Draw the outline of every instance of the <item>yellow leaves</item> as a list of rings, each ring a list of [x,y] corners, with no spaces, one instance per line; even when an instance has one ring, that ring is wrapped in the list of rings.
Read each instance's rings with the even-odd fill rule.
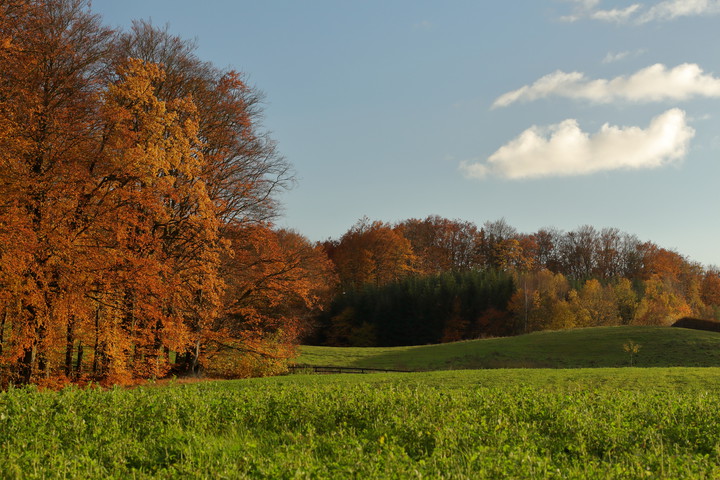
[[[131,58],[119,68],[118,81],[109,87],[105,99],[104,111],[111,126],[109,141],[114,152],[121,154],[111,158],[120,174],[135,178],[144,185],[168,190],[174,187],[174,179],[180,178],[193,180],[199,178],[204,161],[201,150],[201,143],[197,137],[199,130],[196,107],[190,98],[177,99],[167,102],[160,100],[155,93],[158,84],[164,80],[165,74],[158,65]]]
[[[684,297],[676,292],[669,280],[664,280],[657,277],[653,277],[645,282],[645,288],[644,295],[638,306],[636,317],[636,323],[644,325],[669,325],[679,318],[692,315],[692,309],[687,303]]]

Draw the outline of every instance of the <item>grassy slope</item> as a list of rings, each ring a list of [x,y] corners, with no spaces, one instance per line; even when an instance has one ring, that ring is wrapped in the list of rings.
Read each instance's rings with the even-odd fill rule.
[[[641,345],[641,350],[635,358],[636,365],[646,367],[699,366],[720,366],[720,333],[665,327],[626,327],[605,327],[536,333],[514,337],[487,339],[436,345],[384,348],[301,347],[301,355],[295,360],[299,364],[418,370],[468,369],[483,368],[571,368],[628,366],[630,357],[622,348],[629,339]]]

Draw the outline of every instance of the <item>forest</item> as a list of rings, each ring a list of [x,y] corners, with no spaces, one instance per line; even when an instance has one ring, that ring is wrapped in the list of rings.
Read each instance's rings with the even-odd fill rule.
[[[197,57],[195,45],[145,21],[135,21],[129,31],[115,31],[104,26],[85,0],[1,0],[0,5],[0,317],[0,383],[62,385],[71,382],[130,383],[142,379],[197,373],[233,377],[263,375],[282,370],[299,342],[352,346],[425,344],[544,330],[605,325],[667,325],[684,316],[720,321],[720,271],[616,229],[582,226],[568,233],[550,228],[525,235],[501,219],[481,225],[434,216],[391,223],[361,219],[340,238],[314,243],[299,233],[275,227],[281,209],[277,197],[294,184],[294,171],[262,124],[263,96],[240,72],[219,68]]]
[[[680,254],[614,228],[597,229],[587,224],[567,233],[550,227],[530,234],[520,233],[503,219],[485,222],[481,228],[470,222],[431,216],[424,219],[412,219],[392,224],[362,219],[338,240],[327,241],[322,245],[336,268],[341,289],[323,314],[318,317],[315,336],[307,342],[343,346],[389,346],[433,343],[581,327],[621,325],[670,325],[682,318],[691,317],[714,321],[720,320],[720,271],[689,260]]]

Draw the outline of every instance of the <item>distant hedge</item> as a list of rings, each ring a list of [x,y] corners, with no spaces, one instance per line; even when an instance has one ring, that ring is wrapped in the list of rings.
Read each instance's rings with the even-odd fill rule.
[[[675,327],[692,329],[709,331],[720,332],[720,322],[689,317],[685,317],[676,321],[672,326]]]

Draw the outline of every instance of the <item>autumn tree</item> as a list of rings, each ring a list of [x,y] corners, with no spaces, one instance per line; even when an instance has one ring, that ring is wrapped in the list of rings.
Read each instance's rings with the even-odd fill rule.
[[[348,289],[356,289],[367,283],[381,285],[398,280],[415,272],[416,258],[409,241],[404,237],[399,229],[395,229],[391,225],[377,221],[371,222],[366,218],[359,221],[335,243],[326,244],[326,249],[337,270],[342,287]]]
[[[685,260],[681,255],[674,251],[662,248],[650,242],[646,242],[642,247],[643,253],[643,269],[642,274],[644,279],[650,279],[654,277],[666,279],[672,282],[676,282],[679,278],[684,268]]]
[[[613,289],[621,324],[626,325],[633,323],[638,308],[639,298],[638,294],[631,281],[627,278],[617,278],[613,284],[611,284]]]
[[[220,235],[229,229],[261,224],[276,215],[275,192],[291,183],[291,171],[259,124],[260,96],[236,72],[219,70],[194,56],[192,45],[140,21],[130,33],[116,38],[90,11],[88,0],[9,0],[0,2],[0,212],[0,360],[6,380],[26,382],[53,377],[75,377],[86,372],[109,382],[161,375],[169,369],[170,352],[196,352],[190,364],[197,365],[201,341],[227,331],[219,322],[225,289],[221,261],[233,257],[224,250]],[[284,244],[294,243],[286,234]]]
[[[482,267],[482,258],[480,254],[481,242],[481,234],[475,225],[470,222],[455,220],[451,220],[437,216],[430,216],[422,220],[410,219],[399,223],[397,227],[401,234],[409,241],[414,253],[417,257],[418,269],[425,274],[437,274],[452,270],[456,271]]]
[[[520,246],[517,240],[517,230],[506,222],[503,218],[498,220],[485,222],[481,231],[481,246],[480,251],[483,256],[484,264],[488,267],[494,269],[503,270],[510,266],[521,254]]]
[[[166,73],[164,81],[158,86],[157,95],[162,101],[191,96],[198,110],[199,122],[198,136],[203,141],[201,150],[205,160],[203,176],[210,197],[219,209],[218,214],[224,225],[234,228],[241,224],[262,224],[275,218],[278,211],[275,193],[289,187],[293,181],[293,173],[288,162],[277,152],[275,143],[262,128],[262,94],[246,83],[242,74],[233,70],[222,70],[196,57],[196,44],[168,33],[167,28],[159,28],[146,21],[134,21],[130,30],[120,36],[114,46],[116,62],[131,57],[162,65]]]
[[[225,254],[233,258],[223,261],[223,277],[227,286],[224,294],[223,307],[213,331],[209,333],[205,355],[209,361],[208,367],[225,374],[246,374],[249,361],[255,374],[265,370],[255,360],[280,361],[292,356],[298,338],[310,328],[310,318],[322,310],[335,286],[335,279],[331,264],[321,247],[312,245],[307,239],[292,231],[261,226],[248,226],[230,230],[224,234],[230,243],[230,250]]]
[[[585,225],[567,233],[563,238],[559,248],[563,266],[563,270],[567,276],[577,280],[584,281],[593,277],[597,267],[598,253],[598,244],[599,240],[598,233],[593,226]]]
[[[611,285],[603,285],[596,279],[588,279],[573,298],[570,303],[575,316],[575,321],[577,326],[586,327],[619,325],[621,321],[615,290]]]
[[[669,324],[681,317],[693,315],[701,315],[705,310],[705,305],[703,301],[702,289],[704,270],[700,265],[690,262],[677,252],[659,247],[651,242],[646,242],[643,246],[644,257],[642,274],[645,290],[639,321],[644,323],[661,324]]]
[[[544,268],[553,272],[559,273],[561,269],[561,261],[559,247],[563,233],[559,230],[554,228],[544,228],[539,230],[533,235],[536,247],[535,252],[535,264],[540,268]]]
[[[76,263],[83,261],[83,249],[77,238],[84,231],[82,191],[98,151],[98,96],[101,89],[100,74],[111,34],[100,25],[98,18],[88,13],[87,2],[79,0],[41,2],[27,1],[8,1],[1,4],[0,37],[7,47],[0,58],[0,96],[2,100],[3,148],[0,187],[3,246],[1,271],[6,298],[11,297],[8,305],[12,305],[11,336],[6,338],[3,358],[10,366],[17,381],[27,382],[38,374],[47,376],[58,359],[52,355],[62,348],[75,320],[69,310],[61,305],[87,282]],[[22,236],[19,243],[10,243],[19,232]]]
[[[162,65],[166,75],[156,91],[158,98],[168,101],[190,96],[198,111],[198,138],[202,141],[200,149],[204,162],[201,178],[220,222],[219,228],[222,235],[235,239],[237,230],[253,231],[254,226],[261,229],[277,215],[278,207],[275,193],[290,186],[293,180],[292,171],[287,161],[277,153],[274,142],[262,128],[262,95],[255,89],[246,84],[241,73],[231,70],[222,70],[196,57],[196,44],[170,34],[166,28],[158,28],[146,21],[134,21],[130,30],[119,37],[114,46],[115,62],[121,62],[123,58],[134,57]],[[192,371],[197,368],[205,328],[198,315],[194,314],[188,319],[195,333],[191,358],[184,356],[187,367]],[[223,271],[233,270],[234,255],[222,254]],[[212,297],[212,292],[203,290],[194,297],[200,302]],[[186,257],[194,255],[192,245],[184,244]]]
[[[526,333],[532,331],[551,329],[563,329],[575,326],[575,320],[570,313],[566,300],[570,289],[567,279],[561,274],[556,274],[545,269],[535,272],[523,272],[516,281],[518,288],[512,296],[508,308],[514,314],[518,332]]]
[[[597,240],[597,255],[595,276],[601,279],[609,279],[616,278],[623,275],[622,246],[622,235],[618,228],[604,228],[599,232]]]
[[[683,297],[679,295],[670,281],[655,276],[644,282],[642,298],[639,303],[636,315],[635,323],[642,325],[663,325],[668,326],[678,319],[684,317],[692,315],[692,310]]]
[[[716,268],[709,268],[705,273],[702,280],[701,291],[702,300],[706,307],[706,311],[704,316],[718,320],[720,320],[720,271]]]
[[[144,362],[156,363],[148,373],[161,376],[167,368],[160,369],[160,353],[169,350],[184,350],[200,318],[211,316],[217,307],[217,297],[221,287],[216,275],[219,267],[218,221],[214,205],[208,194],[202,175],[204,160],[197,135],[198,131],[197,112],[190,98],[163,101],[156,97],[154,87],[163,81],[164,73],[158,65],[132,59],[118,69],[118,80],[109,87],[103,109],[108,120],[106,143],[110,153],[105,161],[104,194],[115,202],[118,214],[116,232],[109,246],[120,258],[119,273],[131,272],[132,278],[119,278],[117,290],[110,295],[121,295],[124,308],[120,325],[125,341],[139,335],[132,345],[121,348],[124,353],[130,350]],[[132,367],[136,372],[141,369],[135,357]]]

